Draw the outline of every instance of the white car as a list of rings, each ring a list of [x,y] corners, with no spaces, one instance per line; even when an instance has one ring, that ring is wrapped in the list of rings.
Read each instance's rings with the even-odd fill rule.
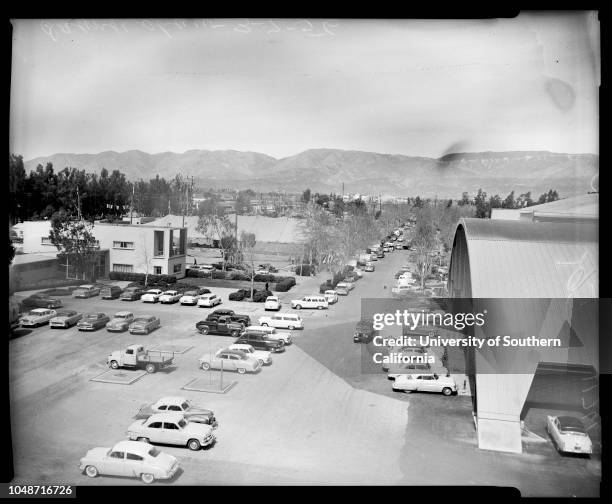
[[[80,469],[88,476],[92,478],[102,475],[133,477],[140,478],[146,484],[152,483],[157,479],[171,479],[179,469],[179,463],[176,457],[162,452],[157,448],[147,443],[123,440],[111,447],[98,447],[89,450],[84,457],[80,459]]]
[[[393,391],[416,392],[416,391],[441,393],[447,397],[457,392],[457,386],[453,378],[449,376],[444,376],[436,374],[414,374],[412,375],[401,375],[396,378],[392,386]]]
[[[195,288],[184,292],[182,296],[180,297],[179,302],[182,305],[196,305],[201,295],[209,292],[208,289],[203,288],[199,288]]]
[[[255,350],[253,346],[248,344],[242,344],[236,343],[229,346],[228,345],[228,349],[233,350],[239,350],[252,357],[256,359],[263,365],[270,365],[272,362],[271,352],[267,351],[259,350]]]
[[[360,278],[362,278],[364,273],[360,268],[354,268],[352,271]]]
[[[158,302],[161,295],[164,292],[158,289],[151,289],[141,296],[141,301],[147,303],[156,303]]]
[[[249,326],[245,328],[245,332],[254,333],[259,333],[264,334],[269,339],[273,340],[282,341],[286,346],[292,344],[292,337],[291,333],[287,332],[280,332],[276,330],[276,328],[265,325],[261,325],[259,326]]]
[[[324,296],[327,300],[329,304],[333,304],[337,302],[338,302],[338,293],[334,290],[327,290],[324,292]]]
[[[201,423],[189,421],[182,412],[165,412],[151,415],[148,419],[135,421],[128,427],[127,436],[130,440],[185,446],[194,451],[198,451],[202,447],[211,445],[215,442],[215,438],[212,426]]]
[[[591,455],[593,451],[593,444],[584,426],[580,420],[574,417],[568,416],[555,416],[547,415],[547,421],[546,428],[558,451],[562,453],[571,453]]]
[[[348,291],[350,291],[354,289],[355,287],[354,283],[350,282],[340,282],[336,285],[336,289],[344,289]]]
[[[204,294],[200,296],[197,302],[197,307],[213,307],[222,303],[222,299],[217,295],[212,293],[207,293],[209,294]]]
[[[43,308],[37,308],[30,311],[27,315],[23,316],[20,320],[20,325],[23,327],[35,327],[46,324],[53,318],[56,317],[57,313],[56,310],[49,309]]]
[[[294,330],[295,329],[303,329],[304,327],[302,318],[298,315],[287,313],[280,313],[272,316],[263,316],[258,319],[260,326],[268,326],[274,328]]]
[[[174,290],[167,290],[169,291],[164,291],[159,297],[159,299],[160,303],[165,304],[169,304],[174,303],[179,301],[182,296],[178,291]]]
[[[305,296],[298,300],[291,300],[291,308],[299,310],[303,308],[318,309],[328,309],[328,302],[326,298],[320,295],[313,295],[309,296]]]
[[[281,304],[282,304],[278,296],[268,296],[264,304],[264,311],[273,310],[279,311],[281,308]]]

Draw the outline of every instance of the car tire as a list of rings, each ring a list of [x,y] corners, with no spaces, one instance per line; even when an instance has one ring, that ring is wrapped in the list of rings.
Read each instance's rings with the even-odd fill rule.
[[[262,366],[265,364],[264,360],[262,359],[258,359],[258,360]]]
[[[191,450],[196,451],[200,450],[201,446],[200,442],[196,439],[190,439],[187,444],[188,448]]]
[[[290,330],[294,330],[294,326],[291,325],[287,328]]]
[[[146,484],[150,484],[154,482],[155,480],[154,475],[153,475],[149,473],[142,473],[141,476],[141,480]]]
[[[300,310],[302,309],[301,305],[297,305],[296,304],[295,309]]]
[[[210,364],[206,362],[205,362],[201,364],[201,369],[204,371],[208,371],[210,368]]]
[[[268,327],[268,323],[263,323],[260,325],[267,327]]]
[[[149,438],[143,437],[138,437],[136,440],[140,442],[143,442],[149,444],[147,443],[151,443],[150,442]]]
[[[204,335],[209,333],[209,328],[208,326],[204,326],[200,329],[200,333]]]
[[[246,369],[244,368],[237,368],[237,372],[240,374],[244,374],[246,373]]]
[[[110,367],[113,369],[118,369],[119,367],[119,365],[117,361],[114,360],[110,362]]]
[[[234,337],[235,338],[239,336],[239,331],[234,330],[230,332],[231,337]]]
[[[452,391],[451,388],[447,387],[444,387],[442,391],[442,393],[444,396],[448,396],[452,395]]]
[[[86,475],[90,477],[90,478],[94,478],[98,476],[99,473],[97,468],[96,467],[92,465],[88,465],[87,467],[86,465],[85,471]]]
[[[147,373],[152,374],[156,372],[156,366],[152,363],[148,363],[145,367],[145,369]]]

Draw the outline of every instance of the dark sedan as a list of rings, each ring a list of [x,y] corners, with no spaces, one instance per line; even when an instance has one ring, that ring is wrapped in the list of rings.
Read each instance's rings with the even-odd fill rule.
[[[80,331],[94,331],[101,328],[106,326],[106,323],[110,321],[110,318],[106,314],[97,312],[98,313],[89,313],[85,314],[82,318],[77,324],[77,329]]]
[[[62,307],[64,305],[60,299],[50,297],[46,294],[41,293],[37,293],[30,296],[23,300],[22,305],[25,308],[47,308],[51,309],[58,308]]]

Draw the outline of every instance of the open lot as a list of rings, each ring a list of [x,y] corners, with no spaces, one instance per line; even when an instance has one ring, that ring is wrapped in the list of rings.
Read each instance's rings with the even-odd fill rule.
[[[252,376],[225,372],[225,379],[238,382],[226,395],[182,390],[192,379],[209,376],[197,368],[198,357],[232,342],[229,337],[201,335],[195,331],[195,322],[204,318],[210,309],[133,302],[65,299],[66,306],[82,311],[103,311],[109,314],[128,309],[137,314],[151,313],[161,318],[162,327],[146,336],[106,332],[80,333],[74,328],[66,330],[36,329],[10,342],[10,374],[16,483],[141,484],[133,480],[105,477],[92,480],[78,471],[78,459],[94,446],[109,446],[124,438],[126,428],[141,405],[165,395],[183,395],[204,406],[213,409],[219,421],[216,446],[199,452],[177,447],[161,447],[179,458],[183,471],[172,481],[177,484],[357,484],[404,485],[453,484],[505,485],[519,488],[524,495],[599,495],[600,459],[581,459],[559,456],[549,443],[525,443],[525,454],[513,455],[478,450],[468,396],[393,393],[385,374],[361,373],[362,346],[351,341],[355,323],[360,317],[361,297],[388,297],[395,270],[407,260],[407,253],[398,250],[376,264],[376,272],[365,274],[352,293],[325,311],[301,311],[306,329],[294,332],[294,343],[282,354],[273,354],[273,363]],[[108,352],[139,341],[148,346],[160,345],[192,348],[175,356],[174,366],[126,385],[89,381],[109,368],[104,364]],[[255,318],[264,313],[262,304],[226,301],[230,289],[212,289],[223,296],[223,306]],[[289,299],[316,292],[325,275],[306,280],[281,296],[287,304]]]

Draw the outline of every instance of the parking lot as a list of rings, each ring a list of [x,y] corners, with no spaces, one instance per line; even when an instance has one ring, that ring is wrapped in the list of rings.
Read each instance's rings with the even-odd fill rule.
[[[224,380],[238,382],[225,395],[182,390],[194,378],[210,376],[197,368],[197,357],[231,343],[231,338],[197,334],[194,323],[205,318],[211,309],[99,299],[63,299],[67,307],[81,311],[102,311],[110,315],[121,309],[161,317],[162,327],[148,335],[109,333],[104,329],[89,333],[40,327],[10,342],[10,374],[16,482],[92,484],[140,484],[130,479],[103,477],[92,480],[78,471],[78,460],[94,446],[110,446],[125,437],[125,431],[140,406],[166,395],[185,395],[195,403],[214,410],[219,422],[216,446],[199,452],[170,446],[161,448],[179,458],[183,471],[172,480],[177,484],[457,484],[504,485],[517,487],[526,495],[597,495],[600,473],[599,461],[558,456],[551,444],[525,444],[525,453],[518,455],[479,451],[472,422],[471,397],[394,393],[385,374],[365,374],[361,372],[362,345],[353,343],[352,334],[360,313],[362,297],[388,297],[395,271],[407,261],[406,251],[396,251],[376,263],[376,270],[358,281],[355,290],[325,311],[300,311],[306,329],[293,332],[294,342],[283,354],[273,354],[273,363],[254,375],[224,372]],[[142,377],[130,385],[94,382],[90,379],[105,371],[107,353],[132,343],[172,346],[189,350],[175,355],[173,367]],[[262,304],[226,301],[230,289],[213,289],[225,300],[221,306],[249,315],[254,322],[264,312]],[[287,311],[290,299],[317,292],[321,278],[310,278],[280,296]]]

